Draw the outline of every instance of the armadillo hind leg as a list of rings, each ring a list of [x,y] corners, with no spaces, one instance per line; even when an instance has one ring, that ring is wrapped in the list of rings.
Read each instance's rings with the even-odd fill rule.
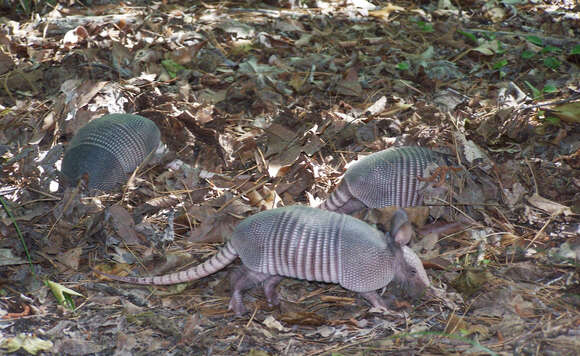
[[[346,214],[350,214],[354,212],[358,211],[367,207],[366,205],[359,200],[353,197],[347,202],[342,206],[335,211],[341,213]]]
[[[276,288],[279,283],[284,277],[280,276],[271,276],[263,282],[264,293],[267,299],[269,306],[276,306],[280,304],[278,293],[276,292]]]
[[[272,276],[268,274],[253,271],[244,266],[243,266],[233,272],[230,278],[231,284],[233,291],[229,305],[229,309],[233,310],[236,315],[239,316],[248,312],[243,303],[243,291],[250,289]]]

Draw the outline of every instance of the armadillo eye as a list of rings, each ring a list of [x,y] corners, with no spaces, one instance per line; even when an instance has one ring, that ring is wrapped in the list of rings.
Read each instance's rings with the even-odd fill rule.
[[[412,268],[410,270],[410,274],[413,275],[415,275],[417,273],[416,269]]]

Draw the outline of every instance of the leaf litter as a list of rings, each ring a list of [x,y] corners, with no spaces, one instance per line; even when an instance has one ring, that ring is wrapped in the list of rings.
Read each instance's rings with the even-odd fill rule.
[[[578,128],[578,31],[569,2],[498,4],[481,1],[462,2],[461,11],[455,3],[375,5],[368,2],[276,4],[262,3],[195,3],[192,7],[173,0],[144,7],[109,4],[88,9],[73,1],[69,7],[48,8],[35,1],[37,17],[25,16],[27,9],[0,5],[0,161],[1,165],[0,260],[3,281],[0,307],[3,351],[51,354],[187,354],[296,355],[385,353],[576,354],[580,329],[578,263],[580,251],[580,132]],[[372,309],[353,293],[334,285],[286,279],[280,285],[281,307],[270,309],[261,291],[253,290],[245,299],[252,312],[241,319],[228,312],[230,268],[188,285],[147,288],[101,281],[89,268],[106,268],[113,273],[157,274],[185,269],[212,256],[241,219],[261,210],[294,204],[317,205],[336,187],[347,165],[362,155],[401,144],[421,144],[451,153],[467,168],[467,174],[447,174],[445,195],[434,195],[428,206],[409,211],[418,232],[412,247],[421,257],[435,288],[414,305],[398,300],[403,310],[389,315]],[[161,129],[166,148],[118,194],[64,197],[57,189],[59,157],[75,131],[92,118],[114,112],[134,112],[152,119]],[[359,217],[379,226],[389,220],[389,208],[361,212]],[[56,281],[71,309],[60,306],[41,280]],[[430,220],[456,222],[454,230],[445,232]],[[31,252],[31,272],[19,234]]]

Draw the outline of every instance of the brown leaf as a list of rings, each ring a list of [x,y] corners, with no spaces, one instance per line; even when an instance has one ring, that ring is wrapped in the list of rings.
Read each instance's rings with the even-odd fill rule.
[[[560,105],[548,111],[549,114],[552,114],[569,123],[580,123],[580,101],[576,102],[573,102]]]
[[[469,297],[481,290],[486,283],[491,280],[492,276],[488,271],[481,269],[476,269],[472,268],[470,269],[465,269],[456,279],[451,282],[451,285],[458,291],[467,297]]]
[[[550,200],[542,197],[539,194],[535,193],[529,198],[528,197],[528,202],[533,206],[540,209],[545,211],[553,215],[559,215],[563,213],[566,216],[572,215],[573,213],[569,207]]]
[[[194,219],[201,221],[201,224],[195,229],[191,231],[187,241],[194,242],[222,242],[227,240],[239,222],[242,215],[253,209],[239,200],[235,200],[231,204],[221,211],[207,206],[194,206],[187,211]]]
[[[109,224],[116,236],[129,245],[140,244],[141,242],[136,233],[135,228],[135,224],[132,216],[128,213],[126,209],[117,204],[108,208],[105,213],[105,224]]]
[[[321,316],[315,313],[309,312],[289,312],[281,315],[279,319],[283,322],[289,324],[296,325],[319,326],[327,324],[327,320]]]
[[[76,247],[71,249],[70,249],[65,252],[59,254],[56,258],[59,262],[77,272],[80,262],[80,257],[82,253],[82,247]]]

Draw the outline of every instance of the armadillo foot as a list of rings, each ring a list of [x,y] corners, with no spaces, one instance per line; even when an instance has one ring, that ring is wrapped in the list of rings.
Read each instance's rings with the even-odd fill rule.
[[[277,306],[280,302],[278,293],[276,291],[276,287],[283,278],[282,276],[271,276],[263,282],[264,293],[267,299],[269,306]]]
[[[247,311],[243,304],[243,291],[249,289],[266,280],[272,277],[271,275],[253,271],[244,266],[243,266],[233,272],[230,278],[231,284],[233,291],[229,305],[229,309],[234,311],[237,316],[243,315]],[[278,281],[273,285],[275,286]]]
[[[387,303],[385,301],[376,291],[372,291],[368,292],[362,292],[359,294],[369,301],[374,308],[384,309],[388,309]]]
[[[411,307],[411,304],[408,302],[403,300],[399,300],[394,296],[390,294],[386,295],[388,296],[382,298],[386,303],[389,307],[390,309],[398,311],[401,310],[406,309]]]
[[[393,305],[394,297],[387,297],[388,302],[383,299],[375,290],[370,292],[359,293],[372,304],[373,308],[371,308],[370,312],[377,312],[382,314],[387,315],[404,318],[406,317],[405,313],[398,312],[393,310],[389,308],[388,304]]]
[[[236,316],[240,316],[246,313],[248,311],[247,310],[243,303],[242,298],[242,293],[239,291],[235,291],[232,295],[230,300],[228,309],[233,310]]]

